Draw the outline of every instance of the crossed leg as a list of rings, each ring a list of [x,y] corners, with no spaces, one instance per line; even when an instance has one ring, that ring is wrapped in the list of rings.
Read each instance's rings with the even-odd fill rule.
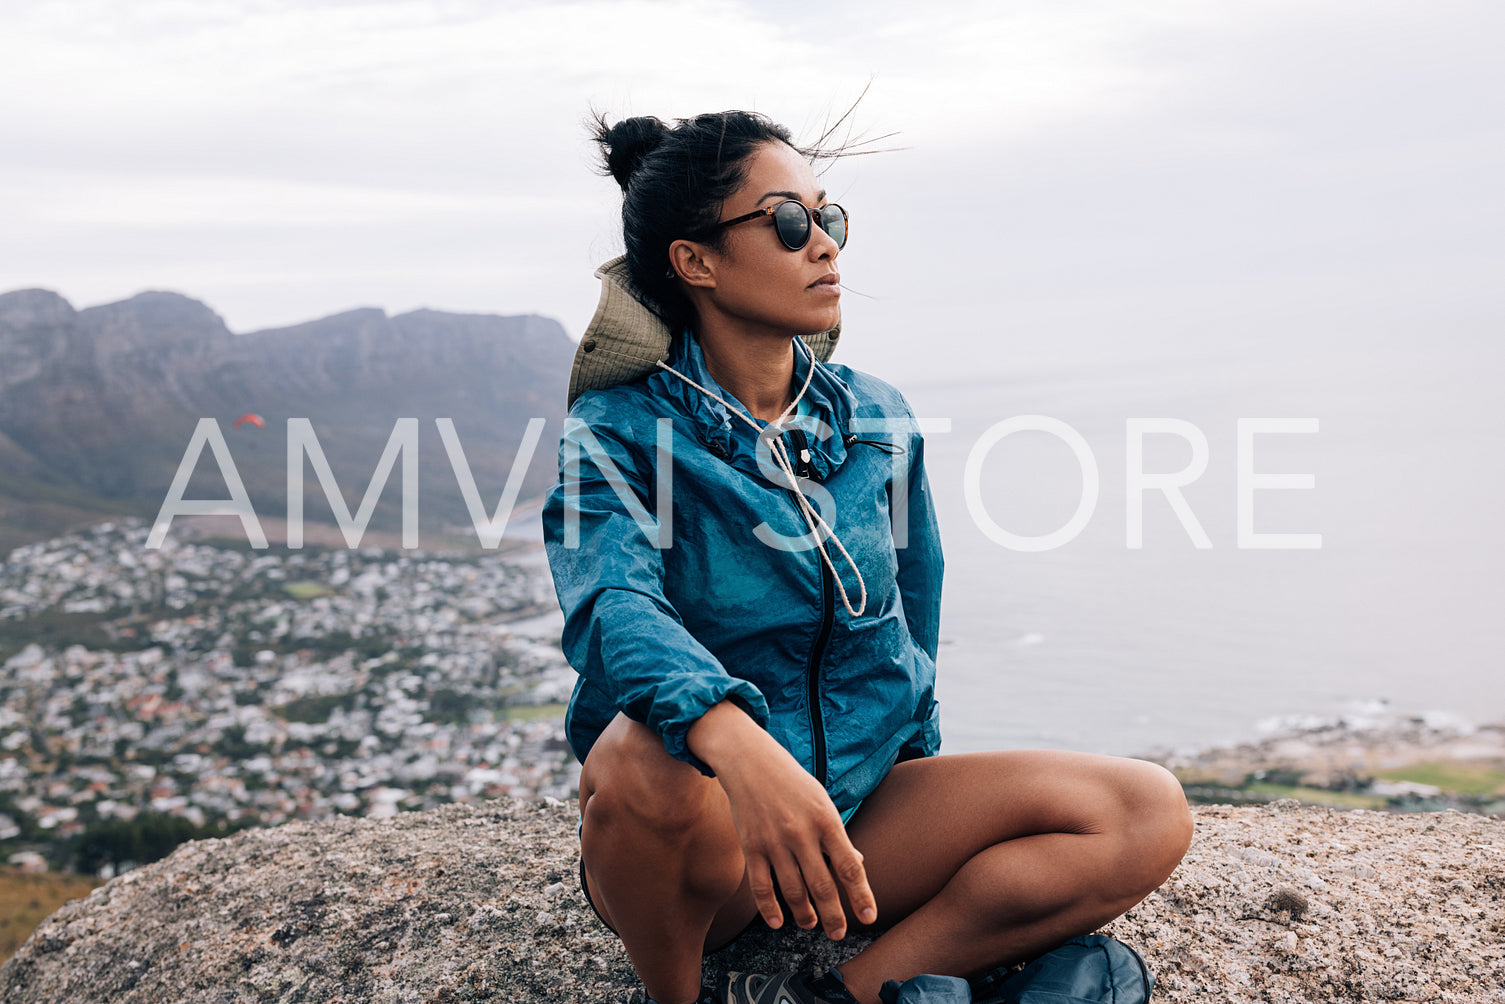
[[[874,1004],[881,982],[925,973],[970,976],[1002,963],[1030,958],[1077,934],[1089,932],[1131,908],[1169,876],[1190,844],[1192,823],[1180,786],[1167,771],[1141,760],[1054,751],[1005,751],[930,758],[898,764],[864,803],[847,830],[863,859],[885,933],[840,968],[849,990],[864,1004]],[[619,935],[651,998],[671,1004],[693,1001],[699,991],[701,953],[732,938],[757,915],[726,797],[719,783],[667,754],[653,731],[620,715],[596,743],[581,772],[582,854],[594,904]]]
[[[1079,753],[1027,750],[937,757],[898,764],[853,818],[848,834],[863,856],[882,922],[898,921],[865,950],[840,967],[849,988],[859,1000],[873,1002],[883,981],[930,973],[971,977],[997,965],[1029,959],[1076,935],[1091,932],[1130,909],[1169,877],[1189,846],[1193,823],[1178,781],[1168,771],[1146,761]]]

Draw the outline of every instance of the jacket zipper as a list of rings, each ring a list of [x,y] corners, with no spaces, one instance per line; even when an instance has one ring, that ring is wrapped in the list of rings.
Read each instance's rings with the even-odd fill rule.
[[[822,620],[820,630],[811,652],[807,668],[807,683],[814,747],[815,777],[824,787],[827,780],[827,759],[824,724],[820,704],[820,665],[824,650],[828,642],[834,619],[834,587],[831,572],[824,561],[816,555],[822,578]]]
[[[807,663],[807,694],[811,718],[815,776],[822,786],[826,785],[828,768],[824,724],[820,704],[820,663],[834,623],[834,585],[832,574],[825,561],[817,555],[817,564],[821,572],[822,588],[822,615],[821,626]],[[802,430],[794,429],[790,434],[795,450],[797,476],[810,477],[813,472],[810,458],[808,441]]]

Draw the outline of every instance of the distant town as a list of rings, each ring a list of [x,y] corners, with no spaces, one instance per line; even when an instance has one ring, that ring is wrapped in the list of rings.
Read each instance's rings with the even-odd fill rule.
[[[240,827],[345,814],[376,816],[504,795],[534,799],[573,797],[579,770],[563,738],[562,715],[574,678],[558,647],[559,614],[539,551],[469,556],[377,549],[250,550],[243,542],[168,538],[162,549],[146,549],[147,524],[122,520],[13,550],[0,566],[0,860],[31,868],[73,868],[107,875],[138,863],[121,850],[120,829],[146,820],[174,822],[180,835],[207,835]]]

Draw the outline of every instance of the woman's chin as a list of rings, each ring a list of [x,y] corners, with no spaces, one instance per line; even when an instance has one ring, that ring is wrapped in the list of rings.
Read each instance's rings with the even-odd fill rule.
[[[841,317],[839,307],[833,305],[832,309],[814,314],[809,322],[801,327],[800,334],[805,335],[811,335],[824,332],[836,327],[840,324]]]

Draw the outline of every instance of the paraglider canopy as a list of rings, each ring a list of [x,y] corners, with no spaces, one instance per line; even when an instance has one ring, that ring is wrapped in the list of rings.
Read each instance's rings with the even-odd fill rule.
[[[233,421],[233,428],[238,429],[244,424],[249,423],[259,429],[265,427],[265,423],[263,419],[260,415],[252,413],[248,413],[242,415]]]

